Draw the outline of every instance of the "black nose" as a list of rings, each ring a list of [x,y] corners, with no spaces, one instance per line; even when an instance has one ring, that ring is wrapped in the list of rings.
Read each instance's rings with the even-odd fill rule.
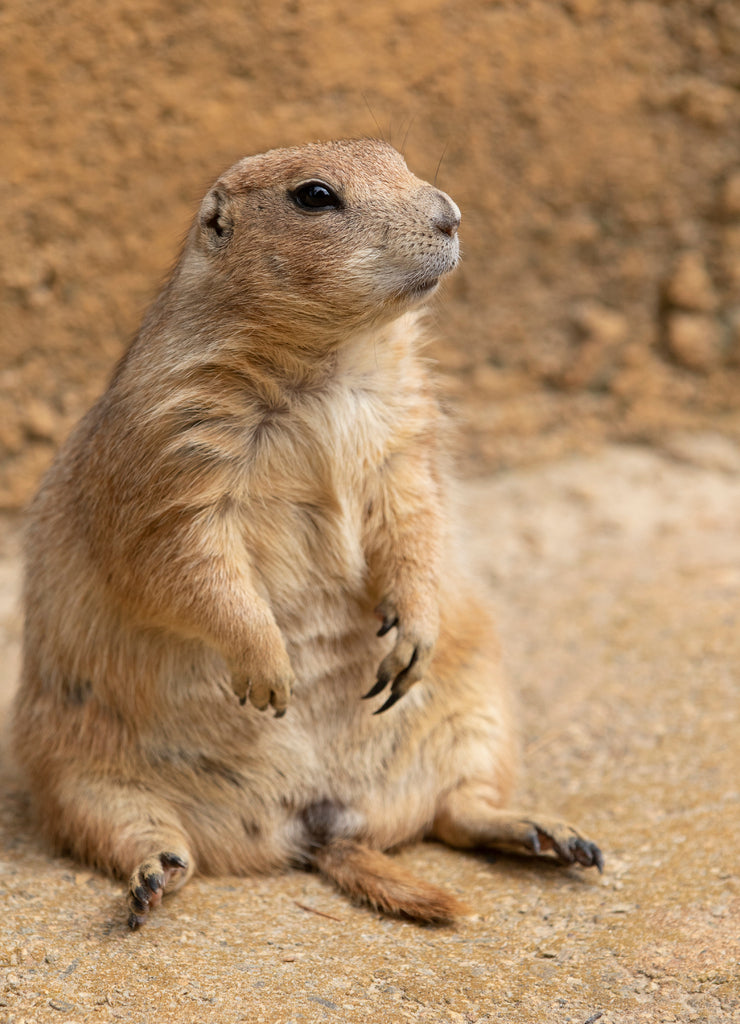
[[[447,235],[451,238],[455,236],[460,225],[461,215],[459,210],[455,203],[443,192],[438,193],[439,201],[439,208],[433,219],[433,224],[443,233]]]

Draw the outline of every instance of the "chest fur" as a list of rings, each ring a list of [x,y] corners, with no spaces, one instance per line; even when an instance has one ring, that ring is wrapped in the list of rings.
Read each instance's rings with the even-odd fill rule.
[[[308,403],[272,420],[255,442],[250,456],[252,468],[242,498],[243,528],[254,572],[276,610],[287,612],[312,602],[341,601],[360,596],[368,583],[364,538],[376,511],[383,505],[384,465],[403,434],[379,396],[347,389],[320,402]]]

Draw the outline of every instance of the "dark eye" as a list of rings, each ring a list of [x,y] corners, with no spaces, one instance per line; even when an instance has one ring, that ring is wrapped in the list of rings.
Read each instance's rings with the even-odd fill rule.
[[[312,211],[321,211],[331,209],[340,209],[343,204],[338,195],[325,183],[318,181],[309,181],[300,185],[289,194],[299,208]]]

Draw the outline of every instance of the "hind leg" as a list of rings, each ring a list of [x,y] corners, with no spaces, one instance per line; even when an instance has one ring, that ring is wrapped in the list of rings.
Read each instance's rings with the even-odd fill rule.
[[[150,910],[159,904],[163,896],[182,887],[194,871],[195,864],[184,829],[174,808],[142,785],[117,783],[108,778],[81,780],[68,775],[54,794],[47,793],[40,810],[46,832],[57,849],[115,876],[128,879],[128,925],[135,930],[145,922]]]
[[[459,848],[492,848],[553,859],[561,865],[581,864],[586,867],[595,866],[601,873],[604,863],[603,856],[597,845],[581,835],[575,828],[550,817],[502,809],[496,806],[494,793],[483,783],[466,782],[444,796],[439,803],[430,835],[451,846]]]

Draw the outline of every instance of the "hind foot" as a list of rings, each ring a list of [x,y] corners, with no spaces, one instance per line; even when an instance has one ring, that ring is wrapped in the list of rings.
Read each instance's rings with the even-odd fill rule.
[[[140,928],[145,922],[150,911],[160,903],[165,891],[179,888],[186,880],[190,873],[188,859],[178,854],[170,852],[162,852],[148,858],[136,868],[129,881],[128,896],[128,906],[129,910],[128,925],[133,930]]]
[[[505,824],[500,842],[502,846],[544,857],[552,853],[557,863],[566,866],[577,863],[585,867],[595,866],[601,874],[603,870],[604,860],[603,855],[596,844],[580,835],[572,826],[558,821],[540,818],[535,820],[513,816]]]
[[[604,858],[597,845],[583,836],[573,827],[549,817],[498,809],[494,802],[496,794],[479,785],[465,784],[445,795],[437,811],[431,835],[453,847],[468,848],[483,847],[533,855],[555,861],[562,865],[578,864],[603,870]]]

